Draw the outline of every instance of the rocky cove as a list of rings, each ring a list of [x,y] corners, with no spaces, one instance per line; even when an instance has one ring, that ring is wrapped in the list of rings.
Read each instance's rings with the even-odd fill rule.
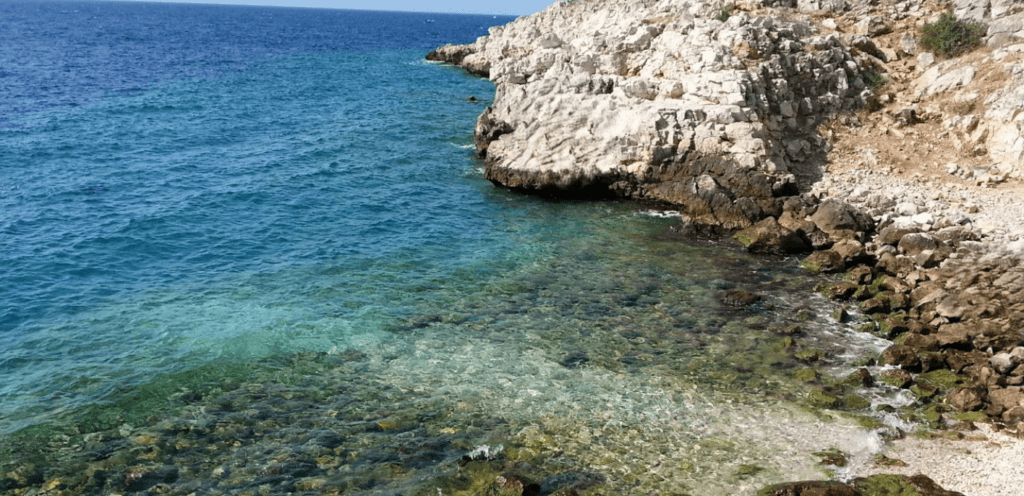
[[[1024,4],[1006,0],[961,0],[956,2],[764,1],[747,2],[657,1],[608,2],[592,0],[560,3],[492,31],[473,44],[441,47],[427,58],[457,64],[496,83],[496,97],[476,124],[476,149],[487,165],[486,177],[498,186],[531,194],[572,199],[621,198],[662,204],[681,213],[678,235],[722,234],[756,254],[804,254],[803,267],[812,272],[841,274],[839,280],[819,285],[817,291],[848,306],[834,316],[842,322],[854,316],[861,331],[892,341],[875,361],[877,373],[859,371],[838,382],[822,381],[812,370],[806,378],[821,385],[810,393],[811,403],[822,409],[848,409],[850,385],[884,383],[910,393],[919,406],[907,417],[924,424],[917,437],[988,439],[977,432],[979,424],[992,436],[1024,437],[1024,287],[1021,176],[1024,171]],[[983,47],[956,57],[938,57],[920,44],[921,28],[939,21],[945,12],[984,27]],[[948,472],[932,476],[956,481],[966,494],[1013,494],[1008,464],[988,460],[942,470],[979,472],[973,481]],[[765,494],[888,494],[863,481],[848,486],[808,484],[765,489]],[[903,469],[902,482],[922,494],[947,494]],[[1008,453],[1019,453],[1019,442],[1010,440]],[[977,478],[1002,481],[985,487]]]
[[[304,303],[336,303],[363,285],[395,307],[353,305],[366,318],[352,325],[333,305],[323,324],[377,329],[349,346],[334,333],[315,351],[273,353],[254,360],[220,360],[138,384],[0,437],[0,493],[21,495],[140,494],[562,495],[1015,494],[1024,454],[1015,415],[1019,352],[1014,341],[1021,209],[1015,153],[1019,103],[1018,4],[701,3],[587,1],[563,2],[494,31],[476,44],[440,49],[443,59],[495,80],[496,97],[467,98],[468,90],[451,93],[449,103],[480,112],[476,147],[485,164],[465,158],[466,175],[503,218],[494,223],[515,238],[507,259],[464,264],[450,277],[437,277],[418,258],[387,261],[384,275],[352,283],[345,265],[324,263],[230,287],[230,293],[266,293],[271,279],[299,279]],[[930,57],[917,46],[919,28],[947,10],[988,24],[987,47],[955,58]],[[417,66],[481,83],[451,67]],[[504,188],[545,197],[540,199],[490,187],[481,174]],[[457,125],[460,147],[471,139],[466,127]],[[268,306],[284,303],[271,291]]]

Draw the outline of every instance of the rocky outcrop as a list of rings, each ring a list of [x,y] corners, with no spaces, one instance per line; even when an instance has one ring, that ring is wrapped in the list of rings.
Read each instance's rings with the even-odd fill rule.
[[[822,139],[812,129],[835,113],[857,108],[873,96],[866,87],[861,63],[837,35],[823,33],[811,23],[786,21],[781,16],[723,10],[725,3],[652,0],[627,3],[591,0],[575,2],[558,2],[543,11],[495,29],[471,45],[443,47],[431,55],[478,72],[485,67],[497,87],[494,103],[481,117],[476,128],[477,149],[487,162],[486,177],[500,186],[536,193],[560,196],[617,197],[673,203],[695,221],[740,228],[782,212],[782,198],[797,193],[795,175],[801,164],[821,159]]]
[[[898,341],[880,357],[897,387],[910,388],[922,402],[943,402],[959,410],[979,411],[1011,427],[1024,419],[1024,281],[1018,260],[1024,255],[1024,230],[975,216],[983,206],[1018,221],[1024,217],[1024,205],[993,198],[987,206],[951,190],[897,186],[885,165],[868,152],[866,165],[879,169],[847,176],[822,173],[832,145],[818,131],[824,121],[860,126],[849,110],[889,108],[882,115],[899,141],[920,122],[941,120],[946,130],[936,136],[974,157],[989,157],[992,165],[964,176],[988,186],[1024,175],[1024,44],[1018,43],[1020,5],[1002,0],[961,0],[954,5],[957,13],[989,23],[990,56],[938,61],[920,48],[907,27],[936,20],[939,13],[914,0],[882,5],[834,0],[764,1],[730,10],[716,1],[644,0],[629,3],[591,0],[557,3],[539,13],[495,29],[471,45],[441,47],[430,57],[457,63],[496,82],[495,102],[479,117],[475,131],[477,151],[487,164],[486,177],[500,186],[544,195],[595,198],[617,197],[673,203],[685,216],[678,232],[703,234],[709,225],[737,229],[733,236],[754,253],[786,254],[813,251],[804,261],[805,268],[825,272],[850,271],[851,278],[823,291],[832,298],[853,300],[870,321],[864,328]],[[866,82],[873,76],[890,73],[897,62],[913,74],[894,90],[873,94]],[[797,13],[813,11],[820,25]],[[966,111],[934,108],[936,101]],[[1024,422],[1015,428],[1024,436]]]

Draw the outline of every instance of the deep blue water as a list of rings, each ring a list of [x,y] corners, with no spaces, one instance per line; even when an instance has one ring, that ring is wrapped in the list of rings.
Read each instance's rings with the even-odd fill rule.
[[[0,431],[31,422],[158,374],[225,356],[258,356],[295,350],[343,348],[373,337],[382,324],[413,312],[408,293],[465,271],[481,276],[513,263],[518,241],[501,225],[506,203],[517,200],[485,184],[471,155],[472,125],[482,104],[465,101],[471,95],[486,101],[494,91],[490,83],[452,68],[423,62],[424,53],[447,42],[469,42],[510,17],[119,2],[0,2],[0,265]],[[329,287],[331,298],[314,297]]]

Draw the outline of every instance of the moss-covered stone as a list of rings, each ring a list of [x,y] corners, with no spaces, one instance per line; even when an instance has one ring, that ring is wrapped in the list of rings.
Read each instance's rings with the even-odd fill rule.
[[[950,413],[949,416],[955,420],[975,422],[981,421],[986,419],[987,415],[982,411],[974,411],[970,412],[958,412]]]
[[[757,465],[747,464],[742,464],[737,469],[737,474],[743,477],[753,476],[765,470],[763,467]]]
[[[839,382],[839,386],[846,388],[869,387],[874,385],[874,378],[866,368],[861,368],[848,375]]]
[[[827,408],[832,409],[842,406],[842,402],[838,396],[826,392],[820,389],[814,388],[808,394],[808,402],[812,407],[819,408]]]
[[[802,382],[814,382],[820,379],[820,373],[816,369],[809,367],[805,368],[799,369],[793,373],[794,380],[795,379]]]
[[[813,455],[821,459],[819,463],[821,465],[831,465],[837,467],[845,467],[848,463],[847,455],[839,449],[831,448],[832,449],[813,453]]]
[[[846,307],[841,307],[833,312],[830,316],[834,320],[840,323],[845,323],[849,321],[850,317]]]
[[[863,428],[869,430],[881,429],[886,426],[878,419],[874,417],[863,415],[856,415],[852,418]]]
[[[953,388],[960,384],[967,382],[964,378],[947,369],[940,369],[925,373],[918,374],[916,378],[919,382],[928,384],[944,390],[948,390]]]
[[[861,396],[853,394],[848,394],[841,397],[842,408],[852,410],[857,410],[866,409],[871,406],[871,402]]]
[[[789,336],[786,336],[776,341],[773,347],[775,351],[781,352],[787,350],[794,349],[797,345],[795,339]]]
[[[902,467],[907,466],[906,462],[898,459],[890,458],[881,453],[877,453],[872,456],[872,460],[874,465],[878,466],[891,467]]]
[[[877,378],[881,382],[899,388],[907,388],[912,382],[913,378],[909,373],[901,369],[893,369],[882,372]]]
[[[937,392],[937,388],[933,386],[928,385],[924,384],[915,384],[909,388],[912,394],[919,400],[923,401],[931,398],[935,396]]]
[[[941,427],[944,413],[949,411],[951,409],[946,405],[934,403],[924,406],[921,410],[920,415],[922,419],[929,423],[929,426],[936,428]]]
[[[824,353],[821,349],[815,348],[811,348],[798,352],[794,355],[796,359],[803,361],[807,363],[813,363],[819,361],[824,357]]]
[[[866,478],[855,481],[854,486],[866,496],[921,496],[915,487],[902,476],[889,474],[879,474]]]
[[[821,263],[806,259],[801,262],[801,267],[808,271],[816,273],[820,273],[823,269],[823,265]]]
[[[878,334],[888,339],[893,339],[909,331],[907,323],[907,315],[900,313],[892,313],[878,320]]]
[[[878,324],[872,321],[868,321],[863,324],[858,328],[858,332],[870,334],[876,334],[878,330]]]

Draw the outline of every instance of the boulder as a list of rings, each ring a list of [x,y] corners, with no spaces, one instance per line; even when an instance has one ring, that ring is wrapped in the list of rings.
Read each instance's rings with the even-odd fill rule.
[[[894,224],[882,228],[878,235],[875,237],[875,242],[880,244],[897,245],[903,237],[908,234],[921,231],[917,226],[899,225]]]
[[[767,217],[758,223],[735,234],[734,238],[744,244],[749,252],[758,253],[775,254],[780,255],[807,252],[810,248],[800,235],[780,225],[774,217]]]
[[[909,233],[901,237],[898,247],[901,252],[911,257],[915,256],[926,250],[930,250],[934,252],[943,252],[948,255],[951,250],[950,247],[936,237],[926,233]]]
[[[866,252],[862,243],[854,239],[845,239],[834,244],[831,249],[839,254],[848,266],[853,265],[857,262],[863,260],[866,256]]]
[[[989,361],[990,365],[999,373],[1004,375],[1008,374],[1022,364],[1024,364],[1024,347],[1017,346],[1010,351],[1002,351],[994,354]]]
[[[857,22],[855,26],[858,32],[867,36],[874,37],[891,32],[893,28],[880,16],[869,15]]]
[[[996,387],[988,389],[988,399],[989,405],[985,413],[991,416],[1000,416],[1004,412],[1010,409],[1020,406],[1024,406],[1024,394],[1020,387]]]
[[[846,267],[846,263],[841,254],[833,250],[824,250],[814,252],[807,256],[803,261],[801,265],[807,269],[814,272],[833,273],[842,271]]]
[[[933,335],[924,335],[917,333],[909,333],[902,343],[905,345],[921,351],[935,351],[939,349],[938,339]]]
[[[984,388],[976,387],[962,387],[954,390],[947,394],[945,398],[945,402],[959,411],[975,411],[982,407],[987,396],[987,392]]]
[[[881,256],[875,266],[879,271],[901,277],[905,277],[916,268],[914,261],[906,256],[900,255],[896,255],[892,253],[886,253]]]
[[[935,336],[939,347],[944,348],[970,348],[972,341],[972,336],[967,326],[960,323],[954,323],[941,326]]]
[[[897,365],[908,371],[917,372],[921,371],[921,360],[916,349],[903,345],[893,345],[883,351],[882,356],[884,363],[891,365]]]
[[[873,220],[862,210],[842,201],[833,199],[827,199],[819,205],[815,212],[811,217],[811,221],[822,231],[829,235],[834,242],[857,237],[862,233],[872,230],[874,226]]]
[[[882,372],[879,376],[880,381],[898,388],[904,389],[909,387],[913,382],[913,376],[907,371],[900,369],[891,369]]]

